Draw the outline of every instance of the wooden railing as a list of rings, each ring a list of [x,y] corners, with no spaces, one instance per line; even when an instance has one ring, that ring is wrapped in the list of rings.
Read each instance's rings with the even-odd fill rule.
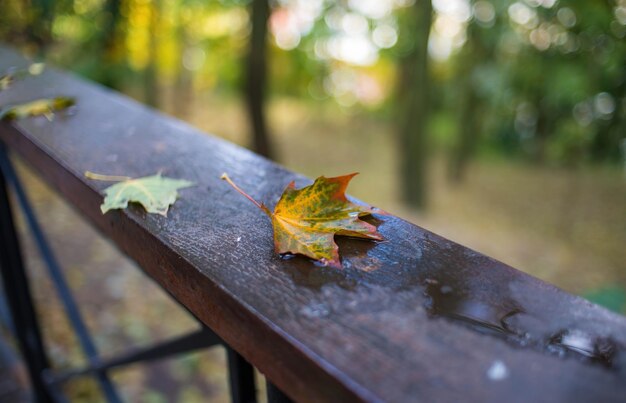
[[[77,113],[48,122],[43,117],[0,123],[0,143],[27,162],[75,208],[206,326],[206,346],[222,342],[257,368],[284,393],[296,401],[604,401],[626,401],[626,318],[625,318],[394,216],[376,216],[379,231],[388,241],[376,243],[339,238],[343,270],[319,267],[304,258],[282,259],[273,252],[271,223],[256,208],[219,179],[225,171],[257,199],[273,205],[287,183],[306,184],[310,181],[244,149],[204,133],[113,92],[65,73],[48,68],[43,75],[16,82],[10,91],[0,92],[0,105],[59,95],[76,97]],[[161,171],[168,176],[195,181],[197,187],[187,190],[165,217],[147,214],[135,206],[102,215],[99,208],[106,183],[86,179],[83,174],[85,170],[138,177]],[[37,384],[41,378],[41,399],[47,399],[54,384],[72,377],[49,368],[37,346],[27,339],[22,345]],[[22,270],[9,242],[12,225],[3,213],[2,273],[14,273]],[[10,50],[0,48],[0,70],[28,65],[26,60]],[[27,307],[27,288],[13,294],[13,313],[32,321]],[[96,356],[83,372],[103,376],[112,368]],[[232,397],[237,401],[252,399],[253,393],[246,394],[244,382]],[[231,360],[231,383],[237,384],[237,364]]]

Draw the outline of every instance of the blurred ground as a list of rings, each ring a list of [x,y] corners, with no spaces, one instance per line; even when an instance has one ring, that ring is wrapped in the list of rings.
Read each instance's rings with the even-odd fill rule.
[[[416,214],[398,203],[399,187],[394,173],[397,163],[391,128],[377,120],[331,107],[317,108],[287,100],[271,102],[270,118],[281,163],[310,177],[337,175],[357,171],[361,173],[350,187],[351,194],[440,234],[577,294],[590,294],[606,288],[626,290],[626,216],[626,185],[622,173],[616,168],[597,168],[575,172],[545,167],[535,167],[503,160],[479,160],[472,166],[465,184],[453,188],[445,181],[443,157],[433,156],[430,208],[425,214]],[[20,163],[20,175],[24,178],[29,194],[81,306],[100,351],[106,356],[182,334],[195,328],[194,320],[102,238]],[[228,402],[224,354],[219,348],[206,351],[148,365],[137,365],[113,372],[113,378],[126,399],[133,402]],[[47,347],[56,366],[62,368],[80,364],[83,360],[33,244],[20,219],[21,234],[43,324]],[[240,144],[245,144],[247,130],[243,113],[238,103],[205,97],[197,100],[187,110],[185,118],[196,126]],[[90,380],[74,381],[66,391],[73,401],[99,401],[98,391]]]

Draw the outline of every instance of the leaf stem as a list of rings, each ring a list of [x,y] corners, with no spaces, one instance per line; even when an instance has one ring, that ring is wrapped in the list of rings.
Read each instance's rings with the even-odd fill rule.
[[[270,210],[262,203],[257,202],[257,201],[250,196],[235,184],[226,173],[222,173],[221,179],[227,181],[234,189],[245,197],[253,203],[260,209],[264,212],[271,218],[272,214]]]
[[[84,175],[86,178],[101,181],[108,181],[117,182],[129,180],[133,179],[132,177],[124,176],[106,175],[90,172],[92,171],[85,171]]]

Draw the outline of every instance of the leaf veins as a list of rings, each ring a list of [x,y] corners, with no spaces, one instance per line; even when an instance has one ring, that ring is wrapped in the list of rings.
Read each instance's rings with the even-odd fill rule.
[[[84,175],[91,179],[111,181],[122,181],[105,189],[105,198],[101,208],[102,213],[104,214],[113,209],[123,209],[127,207],[130,202],[138,203],[142,205],[148,213],[154,213],[166,216],[170,205],[174,203],[178,197],[178,190],[184,188],[192,186],[192,182],[185,180],[162,177],[160,173],[155,175],[134,179],[127,177],[101,175],[92,173],[88,171]]]
[[[377,240],[383,240],[382,236],[377,232],[376,227],[360,219],[360,217],[372,214],[373,208],[353,203],[346,198],[345,191],[349,182],[356,174],[351,174],[332,178],[318,177],[312,185],[297,190],[293,181],[286,188],[272,213],[264,204],[259,203],[234,184],[227,174],[223,174],[222,178],[269,216],[273,224],[275,251],[281,254],[285,253],[302,254],[334,268],[341,268],[338,247],[334,240],[335,234]]]

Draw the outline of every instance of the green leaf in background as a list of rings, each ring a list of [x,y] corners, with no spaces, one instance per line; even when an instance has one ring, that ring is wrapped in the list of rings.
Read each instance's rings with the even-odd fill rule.
[[[29,102],[21,104],[7,106],[0,109],[0,120],[12,120],[41,115],[45,116],[48,120],[52,120],[55,112],[66,109],[76,104],[74,98],[64,97],[56,97],[54,98],[49,98],[39,99]]]
[[[123,209],[127,207],[129,202],[140,203],[148,213],[154,213],[166,216],[170,205],[174,203],[178,196],[178,190],[184,188],[192,186],[192,182],[185,180],[162,177],[160,173],[155,175],[136,179],[127,179],[105,189],[106,198],[101,206],[101,210],[103,214],[113,209]],[[119,180],[120,177],[110,177],[86,172],[85,176],[92,179],[105,180]]]
[[[626,289],[618,286],[608,286],[587,293],[583,296],[588,300],[618,313],[626,314]]]

